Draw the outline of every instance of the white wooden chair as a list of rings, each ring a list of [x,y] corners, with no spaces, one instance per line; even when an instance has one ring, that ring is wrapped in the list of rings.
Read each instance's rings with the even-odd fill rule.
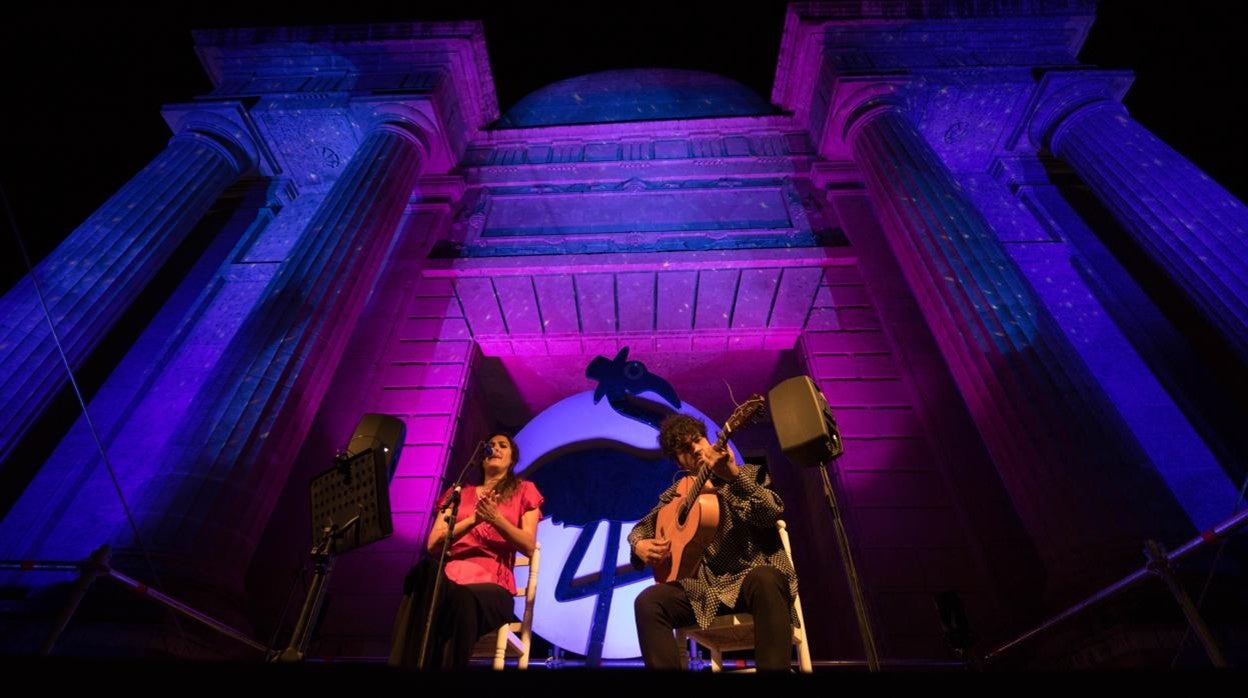
[[[710,652],[712,672],[720,672],[723,668],[723,652],[754,649],[754,623],[750,613],[730,613],[717,616],[708,628],[703,629],[696,625],[676,629],[676,637],[680,648],[683,667],[688,668],[690,640],[696,646],[706,647]],[[812,667],[807,639],[805,622],[799,593],[793,601],[798,624],[793,630],[792,642],[796,649],[800,670],[804,673],[812,673]],[[792,564],[792,555],[786,523],[778,519],[777,525],[784,550]]]
[[[496,631],[488,634],[479,639],[473,650],[472,657],[492,657],[492,667],[496,670],[503,670],[506,657],[517,657],[517,668],[523,670],[527,669],[531,651],[531,628],[540,557],[540,543],[537,543],[531,559],[518,554],[515,563],[517,577],[523,569],[527,569],[527,580],[516,597],[524,597],[524,607],[521,620],[505,623]]]

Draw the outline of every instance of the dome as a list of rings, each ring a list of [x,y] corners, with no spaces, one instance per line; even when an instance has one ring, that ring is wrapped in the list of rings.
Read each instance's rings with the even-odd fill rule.
[[[713,73],[673,69],[629,69],[594,73],[552,83],[527,95],[509,109],[495,124],[496,128],[520,128],[561,125],[775,114],[777,110],[755,92],[739,82]]]

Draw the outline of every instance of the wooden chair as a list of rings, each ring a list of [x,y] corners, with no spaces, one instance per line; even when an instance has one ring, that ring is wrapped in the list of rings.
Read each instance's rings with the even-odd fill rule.
[[[516,596],[525,600],[521,620],[503,624],[499,629],[480,638],[474,648],[472,656],[477,658],[484,657],[492,657],[492,667],[496,670],[503,670],[506,657],[517,657],[517,669],[526,670],[530,656],[532,620],[540,557],[540,543],[537,543],[533,554],[530,559],[518,554],[515,564],[517,577],[522,569],[527,569],[527,580],[521,590]]]
[[[703,629],[696,625],[676,629],[676,637],[681,649],[683,666],[688,669],[690,640],[696,646],[706,647],[710,652],[712,672],[720,672],[723,668],[723,652],[754,648],[754,625],[752,615],[747,613],[731,613],[717,616],[708,628]],[[804,673],[812,673],[812,667],[807,639],[805,622],[799,593],[793,600],[798,625],[794,628],[792,641],[797,651],[800,670]],[[792,555],[786,524],[783,520],[777,520],[777,525],[784,550],[792,564]]]

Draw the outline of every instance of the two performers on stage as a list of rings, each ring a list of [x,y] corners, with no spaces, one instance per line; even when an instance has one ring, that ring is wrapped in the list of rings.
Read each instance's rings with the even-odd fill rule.
[[[790,664],[791,631],[798,580],[775,527],[784,506],[758,465],[739,464],[725,444],[726,433],[713,445],[701,419],[674,413],[661,422],[658,440],[663,452],[686,473],[682,479],[661,493],[655,507],[637,523],[629,537],[634,567],[653,567],[658,582],[636,598],[635,609],[640,648],[647,669],[679,670],[681,661],[672,629],[695,624],[705,628],[717,614],[728,610],[750,612],[755,619],[756,665],[762,671],[788,671]],[[543,498],[534,485],[513,473],[520,454],[509,434],[491,434],[481,459],[482,485],[463,487],[450,535],[442,581],[436,585],[439,558],[448,534],[447,514],[453,506],[454,487],[442,494],[426,546],[428,555],[408,573],[404,587],[407,598],[397,623],[390,662],[404,666],[449,669],[466,668],[476,640],[512,618],[515,581],[512,571],[516,553],[533,554]],[[443,590],[431,605],[434,586]],[[426,648],[423,662],[419,656],[422,643]],[[421,643],[427,628],[430,639]]]

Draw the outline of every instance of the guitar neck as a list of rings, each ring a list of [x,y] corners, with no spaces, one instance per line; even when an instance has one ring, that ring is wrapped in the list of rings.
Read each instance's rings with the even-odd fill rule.
[[[698,474],[694,478],[693,484],[688,491],[688,497],[681,503],[679,511],[679,520],[683,522],[694,504],[706,483],[709,479],[711,474],[710,469],[704,465],[700,467]]]
[[[725,449],[730,436],[742,423],[756,415],[763,405],[763,397],[755,395],[739,406],[725,424],[723,429],[717,433],[717,440],[712,448],[722,453]],[[706,465],[702,465],[694,480],[692,488],[687,491],[689,496],[680,506],[679,511],[681,522],[686,517],[704,486],[711,476],[711,469]]]

